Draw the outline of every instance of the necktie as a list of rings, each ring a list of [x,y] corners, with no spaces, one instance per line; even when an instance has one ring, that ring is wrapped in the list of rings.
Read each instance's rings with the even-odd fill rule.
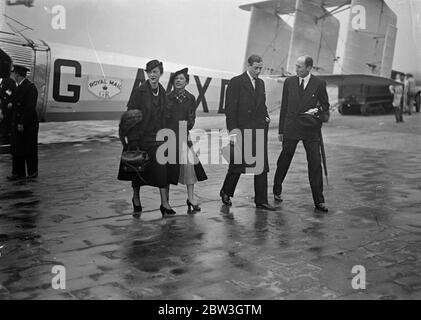
[[[301,96],[303,95],[304,91],[304,79],[301,79],[301,82],[299,87],[300,95]]]

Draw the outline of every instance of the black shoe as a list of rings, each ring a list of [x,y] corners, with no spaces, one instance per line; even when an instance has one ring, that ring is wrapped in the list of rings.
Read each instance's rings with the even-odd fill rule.
[[[228,206],[232,206],[232,203],[230,199],[230,195],[229,197],[227,194],[226,195],[222,189],[220,192],[220,196],[223,203]]]
[[[281,194],[278,195],[274,194],[274,198],[275,202],[283,202],[283,199],[281,198]]]
[[[192,213],[193,214],[197,212],[201,211],[201,207],[198,204],[194,205],[193,205],[187,198],[186,203],[188,207],[188,213]],[[193,209],[190,208],[193,207]]]
[[[7,179],[10,181],[14,181],[26,179],[26,177],[25,176],[21,176],[16,174],[11,174],[13,175],[7,176]]]
[[[173,209],[169,209],[165,208],[162,204],[160,207],[160,210],[163,218],[166,214],[169,215],[175,215],[176,213]]]
[[[134,200],[134,198],[132,198],[133,210],[133,216],[137,218],[140,217],[142,210],[142,206],[140,205],[135,205]]]
[[[318,203],[320,204],[316,204],[315,207],[315,211],[326,212],[328,212],[328,208],[326,207],[324,203]]]
[[[38,177],[38,172],[34,172],[36,173],[31,174],[26,177],[28,179],[34,179]]]
[[[271,211],[276,211],[276,208],[272,206],[271,205],[266,203],[267,204],[256,204],[256,208],[259,209],[261,209]]]

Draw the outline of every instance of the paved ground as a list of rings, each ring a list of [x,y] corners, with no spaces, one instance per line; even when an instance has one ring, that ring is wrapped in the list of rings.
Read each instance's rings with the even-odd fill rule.
[[[174,187],[171,193],[171,202],[177,213],[176,217],[162,219],[158,210],[160,198],[152,188],[142,189],[142,204],[145,210],[140,220],[131,216],[131,192],[129,184],[115,180],[121,148],[117,140],[111,138],[116,128],[106,129],[107,134],[101,134],[73,143],[46,144],[40,147],[40,179],[30,182],[8,182],[3,178],[10,172],[10,156],[0,154],[0,299],[315,299],[421,299],[421,170],[421,114],[405,117],[406,123],[396,125],[393,116],[333,116],[324,131],[329,170],[329,181],[325,194],[330,210],[328,214],[316,214],[313,210],[303,147],[299,146],[285,184],[284,201],[277,212],[265,212],[253,208],[253,177],[243,175],[231,209],[221,206],[218,194],[227,166],[217,165],[205,166],[210,180],[198,184],[197,193],[204,211],[194,216],[186,215],[184,187]],[[51,288],[52,269],[56,264],[66,267],[66,290],[56,290]],[[363,265],[366,271],[366,289],[354,290],[351,285],[354,275],[351,271],[354,265]],[[274,129],[270,134],[271,171],[269,177],[269,190],[271,190],[275,163],[280,150]],[[50,125],[44,125],[43,139],[56,131]],[[212,126],[225,123],[213,119]]]

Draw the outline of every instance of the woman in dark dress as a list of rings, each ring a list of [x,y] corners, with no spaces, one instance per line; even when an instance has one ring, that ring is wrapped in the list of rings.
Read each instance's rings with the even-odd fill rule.
[[[168,94],[168,104],[170,117],[167,122],[167,128],[171,129],[175,132],[177,139],[177,164],[168,164],[168,183],[176,185],[180,183],[187,186],[187,199],[188,213],[195,213],[201,209],[194,197],[194,183],[208,179],[199,160],[191,148],[192,146],[188,131],[192,129],[194,125],[196,108],[195,97],[186,90],[185,88],[189,81],[188,69],[186,68],[176,72],[170,80],[172,85],[174,86],[174,90]],[[186,131],[180,130],[183,126],[187,129]],[[169,184],[168,186],[167,196],[169,193]]]
[[[124,172],[121,163],[118,178],[120,180],[132,180],[133,194],[132,202],[134,209],[134,216],[139,217],[142,210],[140,199],[140,187],[145,185],[157,187],[160,190],[161,202],[160,210],[163,216],[167,215],[172,215],[176,213],[169,205],[166,191],[167,183],[167,165],[158,163],[156,156],[156,151],[163,142],[156,139],[157,132],[161,129],[165,128],[166,120],[169,116],[165,88],[158,82],[163,72],[163,64],[157,60],[147,62],[146,69],[148,80],[140,86],[134,89],[127,105],[128,110],[136,109],[141,110],[142,120],[131,128],[128,132],[126,137],[121,134],[120,138],[125,149],[133,150],[137,148],[148,153],[150,160],[147,170],[141,173],[136,173]]]

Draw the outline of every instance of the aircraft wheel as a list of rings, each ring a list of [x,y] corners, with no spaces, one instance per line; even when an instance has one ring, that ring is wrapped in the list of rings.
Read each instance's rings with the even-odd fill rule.
[[[360,107],[361,113],[362,115],[367,116],[369,114],[368,110],[369,112],[368,108],[369,109],[368,105],[365,104]]]
[[[339,105],[338,110],[338,111],[341,115],[345,115],[346,113],[344,109],[344,106],[343,105]]]

